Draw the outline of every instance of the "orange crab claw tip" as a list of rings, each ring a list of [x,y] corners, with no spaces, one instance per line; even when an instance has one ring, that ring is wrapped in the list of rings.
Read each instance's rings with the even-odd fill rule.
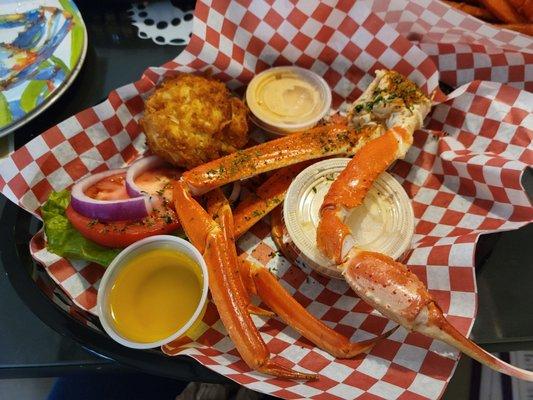
[[[472,358],[498,372],[527,381],[533,382],[533,372],[516,367],[501,360],[484,350],[475,343],[463,335],[445,319],[439,307],[435,303],[428,305],[430,320],[435,328],[430,330],[429,336],[439,339],[450,345],[455,347]]]
[[[370,350],[377,344],[382,340],[388,337],[398,329],[399,325],[374,338],[360,342],[354,343],[351,346],[351,351],[343,358],[352,358],[362,353],[366,352]]]
[[[261,366],[258,370],[263,373],[273,375],[281,378],[301,380],[318,380],[318,374],[304,373],[292,370],[288,368],[284,367],[270,359],[266,363]]]
[[[391,329],[380,336],[381,339],[387,338],[388,337],[396,331],[400,326],[401,325],[397,325],[397,326]]]
[[[267,317],[274,317],[275,313],[273,312],[257,306],[251,304],[249,305],[248,306],[248,312],[255,315]]]
[[[373,339],[367,341],[369,342],[373,341],[372,347],[380,341],[388,337],[396,331],[400,326],[401,325],[398,325],[393,328],[385,332],[379,336]],[[362,342],[360,343],[364,343],[366,342]]]
[[[343,273],[347,281],[357,294],[366,302],[391,319],[401,324],[408,329],[442,341],[454,347],[483,364],[499,372],[528,381],[533,381],[533,371],[529,371],[515,367],[497,358],[484,350],[457,330],[445,317],[441,309],[431,296],[424,284],[404,265],[382,254],[365,251],[354,251],[349,253]]]

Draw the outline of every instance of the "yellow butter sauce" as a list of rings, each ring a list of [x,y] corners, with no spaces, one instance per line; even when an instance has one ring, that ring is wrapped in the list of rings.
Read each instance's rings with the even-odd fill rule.
[[[132,257],[119,273],[110,291],[109,298],[110,315],[116,329],[124,338],[139,342],[154,342],[168,337],[183,327],[193,315],[199,304],[202,293],[203,280],[200,266],[188,256],[173,249],[161,247],[152,249]]]

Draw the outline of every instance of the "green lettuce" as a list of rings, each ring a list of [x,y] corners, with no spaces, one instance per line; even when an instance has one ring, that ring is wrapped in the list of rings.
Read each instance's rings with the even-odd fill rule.
[[[49,251],[65,258],[80,259],[96,263],[105,267],[108,266],[121,250],[109,248],[99,245],[83,237],[71,224],[64,213],[70,202],[70,193],[67,189],[59,192],[52,192],[47,201],[41,208],[47,242],[46,246]]]

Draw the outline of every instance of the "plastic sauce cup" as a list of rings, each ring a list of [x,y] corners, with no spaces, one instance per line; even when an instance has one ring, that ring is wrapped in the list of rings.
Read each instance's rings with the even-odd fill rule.
[[[167,235],[157,235],[139,241],[125,248],[113,261],[106,270],[100,283],[97,298],[97,308],[100,321],[107,334],[116,341],[124,346],[137,349],[155,348],[168,343],[192,331],[201,319],[206,310],[209,277],[207,267],[201,254],[192,244],[178,237]],[[132,259],[148,251],[158,249],[162,247],[176,251],[188,257],[198,265],[202,275],[201,296],[195,311],[186,323],[179,327],[169,336],[153,342],[146,342],[136,341],[124,336],[116,327],[112,317],[109,301],[111,290],[119,275],[129,264]]]
[[[248,85],[245,96],[247,104],[251,112],[250,118],[259,128],[276,135],[283,135],[304,130],[314,126],[330,112],[332,100],[331,90],[324,79],[310,70],[294,66],[282,66],[268,69],[255,76]]]
[[[409,249],[414,232],[414,215],[410,200],[402,187],[394,177],[384,171],[377,179],[365,197],[363,204],[353,209],[345,221],[357,245],[362,249],[383,253],[395,259],[399,258]],[[288,189],[283,208],[283,219],[292,242],[299,252],[299,258],[307,265],[322,274],[331,277],[342,279],[342,275],[336,266],[318,250],[316,242],[316,230],[320,219],[319,210],[332,183],[349,162],[350,158],[336,158],[322,161],[308,167],[295,178]]]

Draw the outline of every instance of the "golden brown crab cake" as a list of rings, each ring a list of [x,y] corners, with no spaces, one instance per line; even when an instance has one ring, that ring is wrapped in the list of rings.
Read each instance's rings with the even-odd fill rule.
[[[233,96],[223,83],[213,78],[183,73],[172,78],[165,80],[145,102],[145,111],[141,124],[146,135],[149,148],[156,154],[178,167],[191,168],[235,151],[243,147],[248,141],[248,129],[246,108],[241,100]]]

